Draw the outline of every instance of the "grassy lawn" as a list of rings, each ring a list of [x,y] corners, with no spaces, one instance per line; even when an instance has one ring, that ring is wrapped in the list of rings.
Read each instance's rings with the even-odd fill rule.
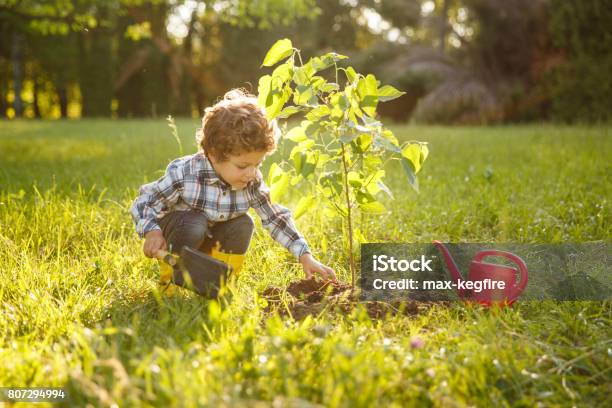
[[[141,245],[127,211],[140,184],[157,178],[170,160],[180,153],[163,120],[135,121],[84,120],[71,122],[0,121],[0,386],[63,386],[70,392],[70,406],[200,406],[268,405],[273,401],[282,406],[538,406],[603,406],[612,392],[612,311],[611,302],[519,302],[514,308],[485,310],[460,304],[434,307],[419,316],[371,320],[361,307],[346,316],[330,313],[300,321],[263,315],[263,301],[256,295],[269,285],[283,286],[303,276],[299,264],[258,225],[233,301],[223,306],[183,291],[173,298],[160,297],[156,290],[158,264],[142,255]],[[433,239],[456,242],[561,242],[610,241],[611,230],[612,127],[564,127],[543,125],[490,128],[392,127],[399,139],[429,141],[430,156],[419,176],[421,192],[415,195],[397,163],[387,165],[388,183],[396,198],[385,202],[390,214],[358,219],[359,232],[370,242],[429,242]],[[350,280],[341,223],[318,210],[296,220],[319,258],[335,268],[342,280]],[[196,151],[193,136],[198,120],[177,121],[185,155]],[[266,163],[283,159],[290,149],[284,145]],[[282,203],[293,207],[299,196],[291,193]]]

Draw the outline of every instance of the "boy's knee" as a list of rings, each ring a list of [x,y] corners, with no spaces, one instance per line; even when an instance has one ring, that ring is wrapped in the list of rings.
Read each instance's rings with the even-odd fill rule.
[[[202,245],[209,233],[208,222],[207,218],[203,214],[194,212],[185,212],[172,230],[167,239],[174,252],[178,252],[184,245],[196,249]]]
[[[237,220],[238,228],[244,231],[250,235],[253,231],[255,227],[255,224],[251,216],[247,214],[245,214],[237,218]]]
[[[247,251],[255,226],[253,219],[247,214],[245,214],[226,222],[225,224],[218,227],[213,235],[213,240],[220,242],[222,251],[232,253],[242,254]]]
[[[240,243],[248,245],[252,236],[254,229],[255,225],[253,219],[247,214],[245,214],[237,218],[236,218],[234,223],[230,229],[229,234],[235,238]]]
[[[208,231],[206,224],[189,224],[185,223],[178,230],[176,234],[178,239],[185,242],[185,245],[195,248],[199,247],[206,237],[207,229]]]

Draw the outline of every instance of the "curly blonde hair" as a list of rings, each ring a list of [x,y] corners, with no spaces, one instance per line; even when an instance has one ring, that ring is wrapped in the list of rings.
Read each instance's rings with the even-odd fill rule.
[[[257,151],[273,152],[276,148],[279,131],[275,120],[268,120],[264,110],[257,103],[257,98],[243,89],[232,89],[224,95],[223,99],[210,107],[206,108],[202,121],[202,126],[196,133],[196,141],[202,152],[220,161],[228,161],[228,156]]]

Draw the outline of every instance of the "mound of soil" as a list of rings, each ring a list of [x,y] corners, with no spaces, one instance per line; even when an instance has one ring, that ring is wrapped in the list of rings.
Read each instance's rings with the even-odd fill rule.
[[[300,320],[309,315],[318,315],[326,309],[344,314],[350,313],[359,303],[364,304],[370,317],[374,319],[381,319],[388,315],[415,315],[432,306],[429,302],[406,301],[397,301],[389,303],[372,301],[364,302],[359,302],[357,291],[351,291],[351,286],[345,283],[329,281],[320,281],[313,278],[293,282],[285,289],[273,286],[267,287],[261,295],[269,302],[265,311],[270,313],[276,311],[281,315],[291,315],[295,320]]]

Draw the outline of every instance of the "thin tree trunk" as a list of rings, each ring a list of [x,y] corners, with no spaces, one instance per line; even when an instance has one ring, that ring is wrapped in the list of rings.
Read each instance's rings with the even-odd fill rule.
[[[448,32],[448,12],[450,0],[443,0],[441,13],[440,15],[440,19],[439,48],[441,53],[444,53],[445,51],[446,40]]]
[[[33,106],[35,118],[40,119],[42,118],[39,102],[39,95],[40,87],[39,78],[34,76],[33,81]],[[36,73],[33,74],[36,75]]]
[[[8,76],[9,70],[4,64],[0,64],[0,117],[5,118],[7,114],[8,103],[7,100],[8,80],[9,82]]]
[[[82,97],[82,117],[109,117],[111,113],[111,103],[113,96],[113,88],[112,61],[113,55],[111,42],[112,36],[108,27],[99,26],[86,32],[79,32],[79,85]],[[109,14],[109,8],[101,6],[97,12],[100,19],[105,19]]]
[[[173,62],[175,69],[178,69],[181,74],[180,83],[180,91],[174,110],[176,114],[191,116],[192,112],[192,104],[194,92],[192,74],[180,60],[175,58]],[[184,39],[182,50],[178,50],[175,52],[182,52],[183,58],[192,60],[193,50],[193,37],[196,31],[195,25],[198,19],[197,8],[193,10],[188,27],[188,31],[187,35]]]
[[[62,86],[58,87],[57,90],[58,99],[59,99],[61,118],[65,120],[68,116],[68,100],[67,91],[66,87],[62,85]]]
[[[21,96],[23,77],[23,64],[22,41],[22,34],[14,31],[12,42],[12,54],[11,56],[13,68],[13,81],[14,99],[13,106],[15,113],[15,117],[21,117],[23,114],[23,103]]]
[[[355,288],[355,280],[356,270],[354,261],[353,250],[353,236],[352,221],[351,206],[349,190],[348,179],[348,170],[346,161],[345,148],[344,143],[341,143],[342,147],[342,155],[344,175],[344,186],[347,211],[348,234],[349,246],[349,265],[351,272],[351,286],[353,291]]]
[[[201,86],[196,86],[195,89],[195,99],[196,105],[198,112],[198,116],[202,117],[204,112],[205,106],[205,100],[206,98],[203,91],[203,87]]]

